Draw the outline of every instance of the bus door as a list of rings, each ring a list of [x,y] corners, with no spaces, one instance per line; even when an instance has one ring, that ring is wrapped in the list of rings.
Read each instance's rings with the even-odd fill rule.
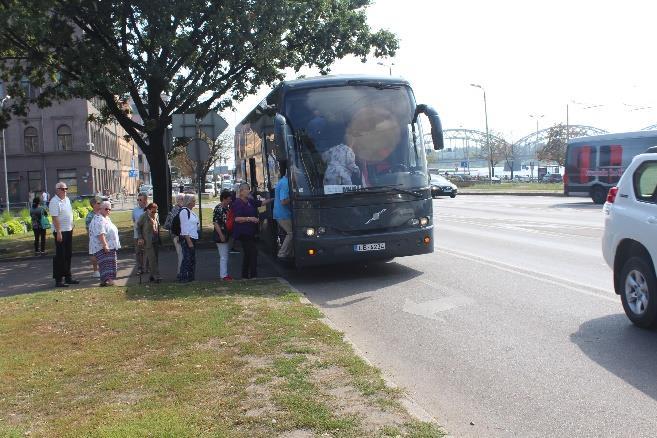
[[[251,186],[252,191],[255,193],[258,189],[258,184],[256,170],[256,161],[254,157],[250,157],[248,161],[249,169],[249,174],[250,180],[248,180]]]

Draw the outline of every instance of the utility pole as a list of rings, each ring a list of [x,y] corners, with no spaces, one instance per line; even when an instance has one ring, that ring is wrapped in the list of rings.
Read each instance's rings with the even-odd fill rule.
[[[5,195],[6,211],[9,211],[9,205],[10,207],[9,201],[8,180],[6,150],[5,130],[3,127],[2,132],[3,156],[4,165],[5,183]],[[4,109],[4,104],[7,99],[11,99],[9,95],[6,95],[0,102],[0,109]]]
[[[488,123],[487,112],[487,105],[486,92],[484,88],[480,85],[476,84],[470,84],[470,86],[481,89],[483,93],[485,119],[486,139],[486,143],[489,155],[488,163],[489,171],[489,183],[492,184],[493,168],[493,161],[492,150],[490,144],[490,140]]]

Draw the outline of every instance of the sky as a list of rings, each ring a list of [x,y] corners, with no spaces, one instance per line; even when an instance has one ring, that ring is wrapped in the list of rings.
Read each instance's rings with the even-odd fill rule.
[[[566,121],[566,108],[568,104],[570,124],[588,125],[614,132],[638,130],[657,123],[657,57],[653,51],[657,40],[657,27],[654,23],[657,3],[631,0],[618,1],[558,0],[545,1],[421,0],[379,0],[367,9],[368,21],[373,29],[385,28],[395,33],[400,39],[400,48],[393,59],[371,59],[365,64],[354,58],[340,60],[332,67],[332,73],[389,74],[389,68],[376,63],[392,64],[392,74],[407,79],[413,88],[418,102],[432,105],[440,113],[444,129],[464,127],[484,131],[485,125],[482,89],[471,87],[471,83],[479,84],[486,90],[489,128],[513,142],[535,131],[537,118],[541,129]],[[232,127],[270,91],[264,87],[261,92],[236,105],[236,112],[223,114]],[[318,72],[311,70],[300,72],[310,76]],[[290,72],[289,79],[298,75]]]

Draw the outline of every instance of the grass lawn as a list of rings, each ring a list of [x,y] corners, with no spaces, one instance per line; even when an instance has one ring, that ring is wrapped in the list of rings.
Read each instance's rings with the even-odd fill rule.
[[[462,188],[459,188],[459,192],[472,192],[489,191],[493,192],[497,191],[502,192],[535,192],[558,193],[563,193],[563,183],[539,183],[535,182],[527,183],[508,183],[502,182],[504,183],[496,184],[480,183],[470,186]]]
[[[278,281],[261,281],[209,284],[141,286],[47,292],[0,299],[0,436],[93,436],[106,437],[169,436],[173,437],[224,436],[237,437],[306,436],[373,437],[396,436],[437,437],[444,434],[437,426],[412,419],[400,404],[400,391],[386,387],[378,371],[356,356],[340,334],[322,323],[320,312]]]
[[[29,257],[34,255],[34,236],[32,232],[23,234],[0,237],[0,260],[5,259],[10,259],[22,257]],[[131,211],[111,211],[111,218],[119,230],[120,240],[122,248],[129,248],[134,247],[133,229],[131,215]],[[73,242],[73,252],[79,252],[88,251],[88,236],[83,219],[79,219],[75,222]],[[204,205],[212,205],[212,208],[203,208],[203,230],[209,240],[212,227],[212,213],[214,206],[219,201],[213,200],[204,200]],[[55,251],[54,238],[52,232],[48,232],[46,238],[46,250],[50,255]],[[162,230],[161,235],[164,245],[173,245],[167,231]],[[198,214],[198,208],[194,211]]]

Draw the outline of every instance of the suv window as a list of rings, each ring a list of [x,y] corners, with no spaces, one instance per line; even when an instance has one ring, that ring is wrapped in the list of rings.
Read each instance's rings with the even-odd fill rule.
[[[654,195],[655,197],[657,186],[657,162],[653,161],[649,161],[642,164],[634,173],[634,189],[637,200],[648,202],[655,202]]]

